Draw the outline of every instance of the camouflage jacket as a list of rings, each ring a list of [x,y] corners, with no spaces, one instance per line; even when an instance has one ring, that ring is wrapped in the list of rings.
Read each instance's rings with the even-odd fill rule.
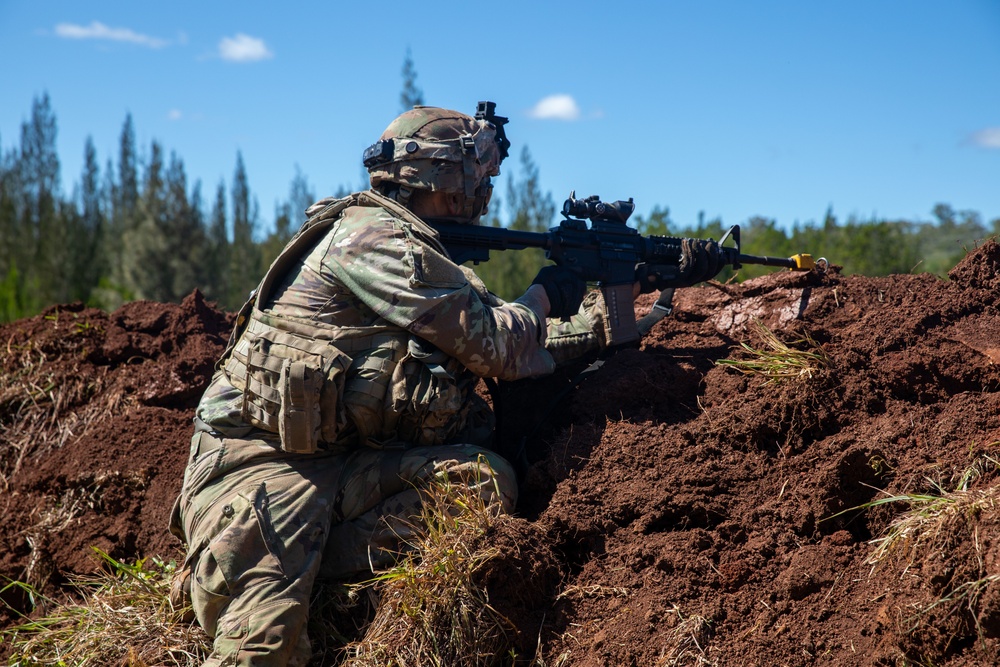
[[[468,404],[478,375],[513,380],[552,373],[557,363],[603,346],[603,305],[593,292],[583,310],[570,321],[546,326],[521,299],[507,304],[488,292],[474,272],[451,261],[433,229],[391,201],[369,192],[353,195],[348,207],[338,206],[331,225],[312,246],[296,257],[282,276],[265,277],[261,287],[271,283],[270,293],[262,293],[251,318],[277,328],[325,341],[347,354],[347,368],[336,384],[340,402],[316,408],[337,411],[336,419],[328,419],[318,440],[403,440],[417,444],[439,444],[453,438],[465,425]],[[199,404],[198,417],[213,428],[240,429],[261,423],[247,417],[246,388],[235,388],[232,374],[219,373]],[[310,223],[322,218],[334,200],[324,200],[325,207],[314,206]]]

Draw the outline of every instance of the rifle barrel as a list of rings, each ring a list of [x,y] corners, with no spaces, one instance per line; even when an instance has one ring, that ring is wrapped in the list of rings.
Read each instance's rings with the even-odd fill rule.
[[[739,262],[742,264],[751,264],[783,267],[791,269],[799,268],[799,264],[792,258],[764,256],[759,256],[739,254]]]

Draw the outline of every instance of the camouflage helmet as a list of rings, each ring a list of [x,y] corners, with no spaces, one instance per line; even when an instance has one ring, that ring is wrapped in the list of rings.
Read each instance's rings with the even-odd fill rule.
[[[495,104],[488,102],[480,102],[475,118],[459,112],[431,106],[417,106],[394,119],[376,142],[364,152],[363,161],[370,174],[371,187],[378,188],[384,184],[395,184],[402,187],[404,202],[412,189],[465,194],[467,218],[480,215],[491,188],[491,177],[498,175],[501,162],[507,156],[508,142],[502,127],[508,119],[494,115]]]

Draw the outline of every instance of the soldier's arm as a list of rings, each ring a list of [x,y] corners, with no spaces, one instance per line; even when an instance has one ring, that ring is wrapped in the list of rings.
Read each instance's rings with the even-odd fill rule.
[[[544,347],[546,334],[544,314],[549,310],[543,290],[532,289],[515,302],[491,306],[479,295],[460,268],[447,257],[413,236],[403,224],[383,218],[366,225],[348,226],[334,234],[327,257],[327,266],[354,295],[384,319],[430,342],[480,376],[517,379],[551,373],[555,366],[552,356]]]

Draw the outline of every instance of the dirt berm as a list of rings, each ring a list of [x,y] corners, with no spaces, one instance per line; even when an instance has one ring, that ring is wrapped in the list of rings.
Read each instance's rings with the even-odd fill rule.
[[[528,439],[528,460],[515,529],[495,538],[511,547],[486,578],[492,602],[518,626],[519,655],[543,657],[546,665],[995,665],[1000,650],[1000,246],[991,241],[969,254],[944,280],[925,274],[881,278],[781,272],[740,284],[712,284],[678,291],[674,314],[657,325],[639,349],[622,350],[567,397]],[[58,596],[70,576],[95,570],[92,545],[122,560],[145,556],[177,557],[180,546],[166,531],[167,517],[181,480],[190,438],[192,412],[228,336],[232,315],[218,311],[195,292],[179,306],[137,301],[111,314],[70,304],[0,328],[0,514],[0,575]],[[574,373],[506,387],[501,433],[508,447],[525,433]],[[717,361],[752,361],[767,329],[792,348],[815,354],[813,371],[777,382]],[[29,601],[13,587],[2,598],[11,609],[27,611]],[[0,626],[16,621],[14,612],[0,608]]]

